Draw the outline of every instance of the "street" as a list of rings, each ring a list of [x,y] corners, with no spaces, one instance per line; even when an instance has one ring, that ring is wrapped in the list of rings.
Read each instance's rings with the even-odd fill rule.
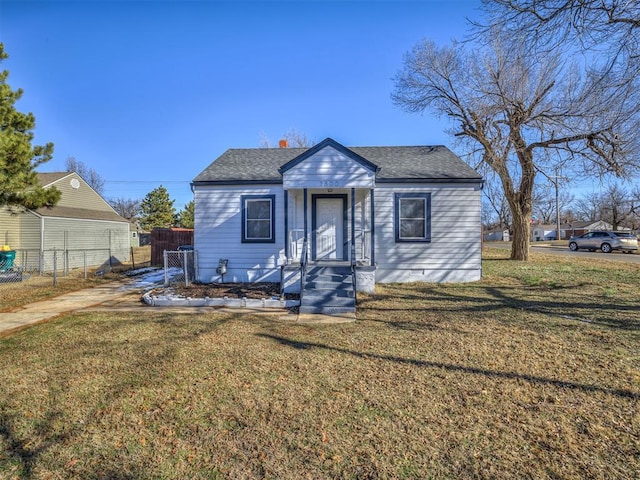
[[[599,251],[593,252],[582,250],[575,252],[570,251],[567,245],[563,246],[559,245],[557,246],[546,244],[542,246],[536,246],[534,242],[531,245],[531,251],[534,252],[575,257],[597,258],[598,259],[622,262],[640,264],[640,253],[626,254],[616,251],[606,254]],[[511,249],[511,242],[484,242],[484,248],[492,248]]]

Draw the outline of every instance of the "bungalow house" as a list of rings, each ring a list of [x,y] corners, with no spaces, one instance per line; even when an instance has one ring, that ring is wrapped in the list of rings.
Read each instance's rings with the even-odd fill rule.
[[[45,188],[57,187],[62,193],[59,203],[52,208],[44,207],[33,210],[4,207],[0,207],[0,245],[7,245],[16,252],[16,263],[29,270],[44,272],[53,271],[55,255],[57,269],[66,269],[86,266],[99,266],[105,263],[130,261],[130,239],[129,222],[121,216],[92,188],[75,172],[56,172],[54,173],[38,173],[39,183]]]
[[[376,282],[468,282],[481,278],[481,176],[444,146],[388,147],[346,147],[329,138],[310,148],[280,148],[228,149],[192,181],[195,203],[195,226],[194,245],[198,255],[199,280],[206,283],[224,281],[253,282],[281,282],[285,291],[305,291],[330,278],[348,277],[358,291],[373,291]]]

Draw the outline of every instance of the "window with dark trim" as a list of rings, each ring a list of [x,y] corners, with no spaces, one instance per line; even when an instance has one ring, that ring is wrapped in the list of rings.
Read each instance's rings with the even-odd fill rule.
[[[431,193],[395,193],[395,238],[396,242],[431,242]]]
[[[241,197],[242,223],[242,243],[275,243],[275,195],[245,195]]]

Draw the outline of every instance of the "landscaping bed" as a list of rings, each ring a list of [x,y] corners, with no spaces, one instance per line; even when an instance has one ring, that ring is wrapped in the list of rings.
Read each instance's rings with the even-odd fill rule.
[[[265,282],[261,283],[212,283],[208,284],[194,283],[188,286],[180,285],[175,285],[167,289],[154,289],[157,294],[170,292],[181,297],[200,298],[221,298],[225,297],[236,298],[261,299],[276,297],[280,298],[280,283],[274,282]]]
[[[253,283],[241,283],[219,283],[203,284],[195,283],[188,286],[181,284],[153,289],[145,293],[142,298],[143,303],[156,307],[183,306],[204,307],[267,308],[286,308],[291,309],[299,307],[299,294],[280,294],[280,283],[271,282]]]

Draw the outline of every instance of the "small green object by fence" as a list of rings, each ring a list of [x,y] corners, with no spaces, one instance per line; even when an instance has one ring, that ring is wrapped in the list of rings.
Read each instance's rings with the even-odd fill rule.
[[[12,269],[14,264],[16,254],[16,250],[11,250],[7,251],[0,251],[0,271],[7,271]]]

